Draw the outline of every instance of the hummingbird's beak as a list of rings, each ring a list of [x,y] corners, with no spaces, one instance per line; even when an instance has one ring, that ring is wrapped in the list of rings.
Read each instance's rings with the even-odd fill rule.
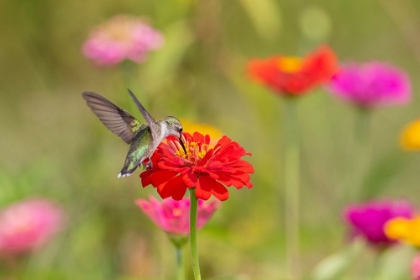
[[[187,153],[186,149],[182,140],[182,134],[181,137],[180,136],[179,141],[185,153],[186,156],[187,154]]]

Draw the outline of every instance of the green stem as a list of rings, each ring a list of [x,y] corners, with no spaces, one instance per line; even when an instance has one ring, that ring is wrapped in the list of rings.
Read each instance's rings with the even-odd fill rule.
[[[131,61],[126,61],[128,60],[121,62],[121,70],[123,86],[132,90],[136,90],[132,88],[133,84],[133,82],[137,73],[137,65]]]
[[[177,280],[184,280],[185,278],[184,268],[183,263],[182,252],[181,248],[177,247],[176,249],[177,271]]]
[[[197,214],[198,200],[195,194],[195,188],[191,188],[190,191],[190,242],[192,262],[192,266],[195,280],[201,280],[201,277],[199,263],[197,245]]]
[[[288,279],[290,280],[299,279],[300,246],[299,237],[299,228],[300,224],[299,211],[299,198],[300,194],[299,179],[299,148],[297,131],[298,133],[297,124],[298,124],[296,108],[296,100],[293,98],[286,98],[284,107],[285,145],[284,171],[285,195],[285,224],[286,230],[285,234],[286,240],[286,252]]]
[[[381,277],[380,268],[382,264],[383,255],[384,251],[378,251],[376,252],[374,257],[375,257],[372,263],[370,274],[371,275],[369,279],[376,280],[384,279]]]
[[[175,234],[168,234],[168,236],[171,242],[174,246],[176,251],[176,262],[177,280],[184,280],[185,278],[185,271],[183,262],[182,249],[188,240],[187,236]]]
[[[355,128],[355,155],[353,161],[353,165],[354,179],[353,184],[355,185],[350,186],[349,190],[353,190],[350,196],[350,200],[358,200],[364,196],[364,192],[363,187],[364,179],[369,162],[369,128],[370,120],[369,122],[370,113],[369,109],[359,108],[356,115]]]

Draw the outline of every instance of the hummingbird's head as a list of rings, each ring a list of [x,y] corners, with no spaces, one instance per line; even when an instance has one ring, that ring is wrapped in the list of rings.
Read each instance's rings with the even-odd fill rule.
[[[168,135],[171,135],[180,138],[182,135],[182,125],[180,121],[176,118],[172,116],[168,116],[163,119],[168,131]]]
[[[185,154],[187,153],[182,140],[182,130],[183,130],[181,122],[176,118],[172,116],[168,116],[164,118],[163,121],[166,125],[168,130],[168,135],[172,135],[178,138],[180,143],[184,150]]]

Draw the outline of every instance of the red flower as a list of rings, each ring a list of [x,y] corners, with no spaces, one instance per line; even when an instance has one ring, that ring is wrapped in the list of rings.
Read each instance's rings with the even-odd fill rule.
[[[249,155],[239,144],[224,136],[218,141],[214,148],[210,146],[210,137],[196,132],[192,136],[187,133],[183,133],[184,141],[187,153],[185,154],[178,141],[174,140],[167,143],[161,143],[151,158],[153,165],[153,169],[146,170],[140,174],[143,187],[151,184],[155,187],[162,198],[166,198],[171,197],[176,200],[181,200],[185,194],[187,188],[195,188],[196,197],[207,201],[213,195],[221,201],[225,200],[230,196],[226,187],[233,186],[239,189],[245,186],[251,189],[252,185],[249,174],[255,172],[251,164],[241,159],[242,156]]]
[[[265,59],[253,59],[248,64],[248,71],[251,77],[257,81],[267,85],[280,94],[290,96],[301,95],[310,89],[321,83],[329,81],[334,74],[338,71],[338,68],[335,53],[327,46],[321,46],[315,51],[302,58],[295,57],[275,56]]]

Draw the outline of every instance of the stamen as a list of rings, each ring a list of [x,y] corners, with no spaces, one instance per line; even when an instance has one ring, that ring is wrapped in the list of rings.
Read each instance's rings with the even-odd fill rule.
[[[173,141],[168,141],[168,143],[167,143],[170,148],[176,153],[176,152],[178,149],[176,145]]]
[[[185,141],[184,143],[187,154],[185,154],[184,150],[179,142],[175,141],[171,143],[171,148],[173,148],[175,155],[176,155],[180,158],[187,160],[187,161],[195,163],[205,157],[205,156],[209,150],[213,148],[214,147],[206,144],[205,144],[194,142],[189,142]]]

